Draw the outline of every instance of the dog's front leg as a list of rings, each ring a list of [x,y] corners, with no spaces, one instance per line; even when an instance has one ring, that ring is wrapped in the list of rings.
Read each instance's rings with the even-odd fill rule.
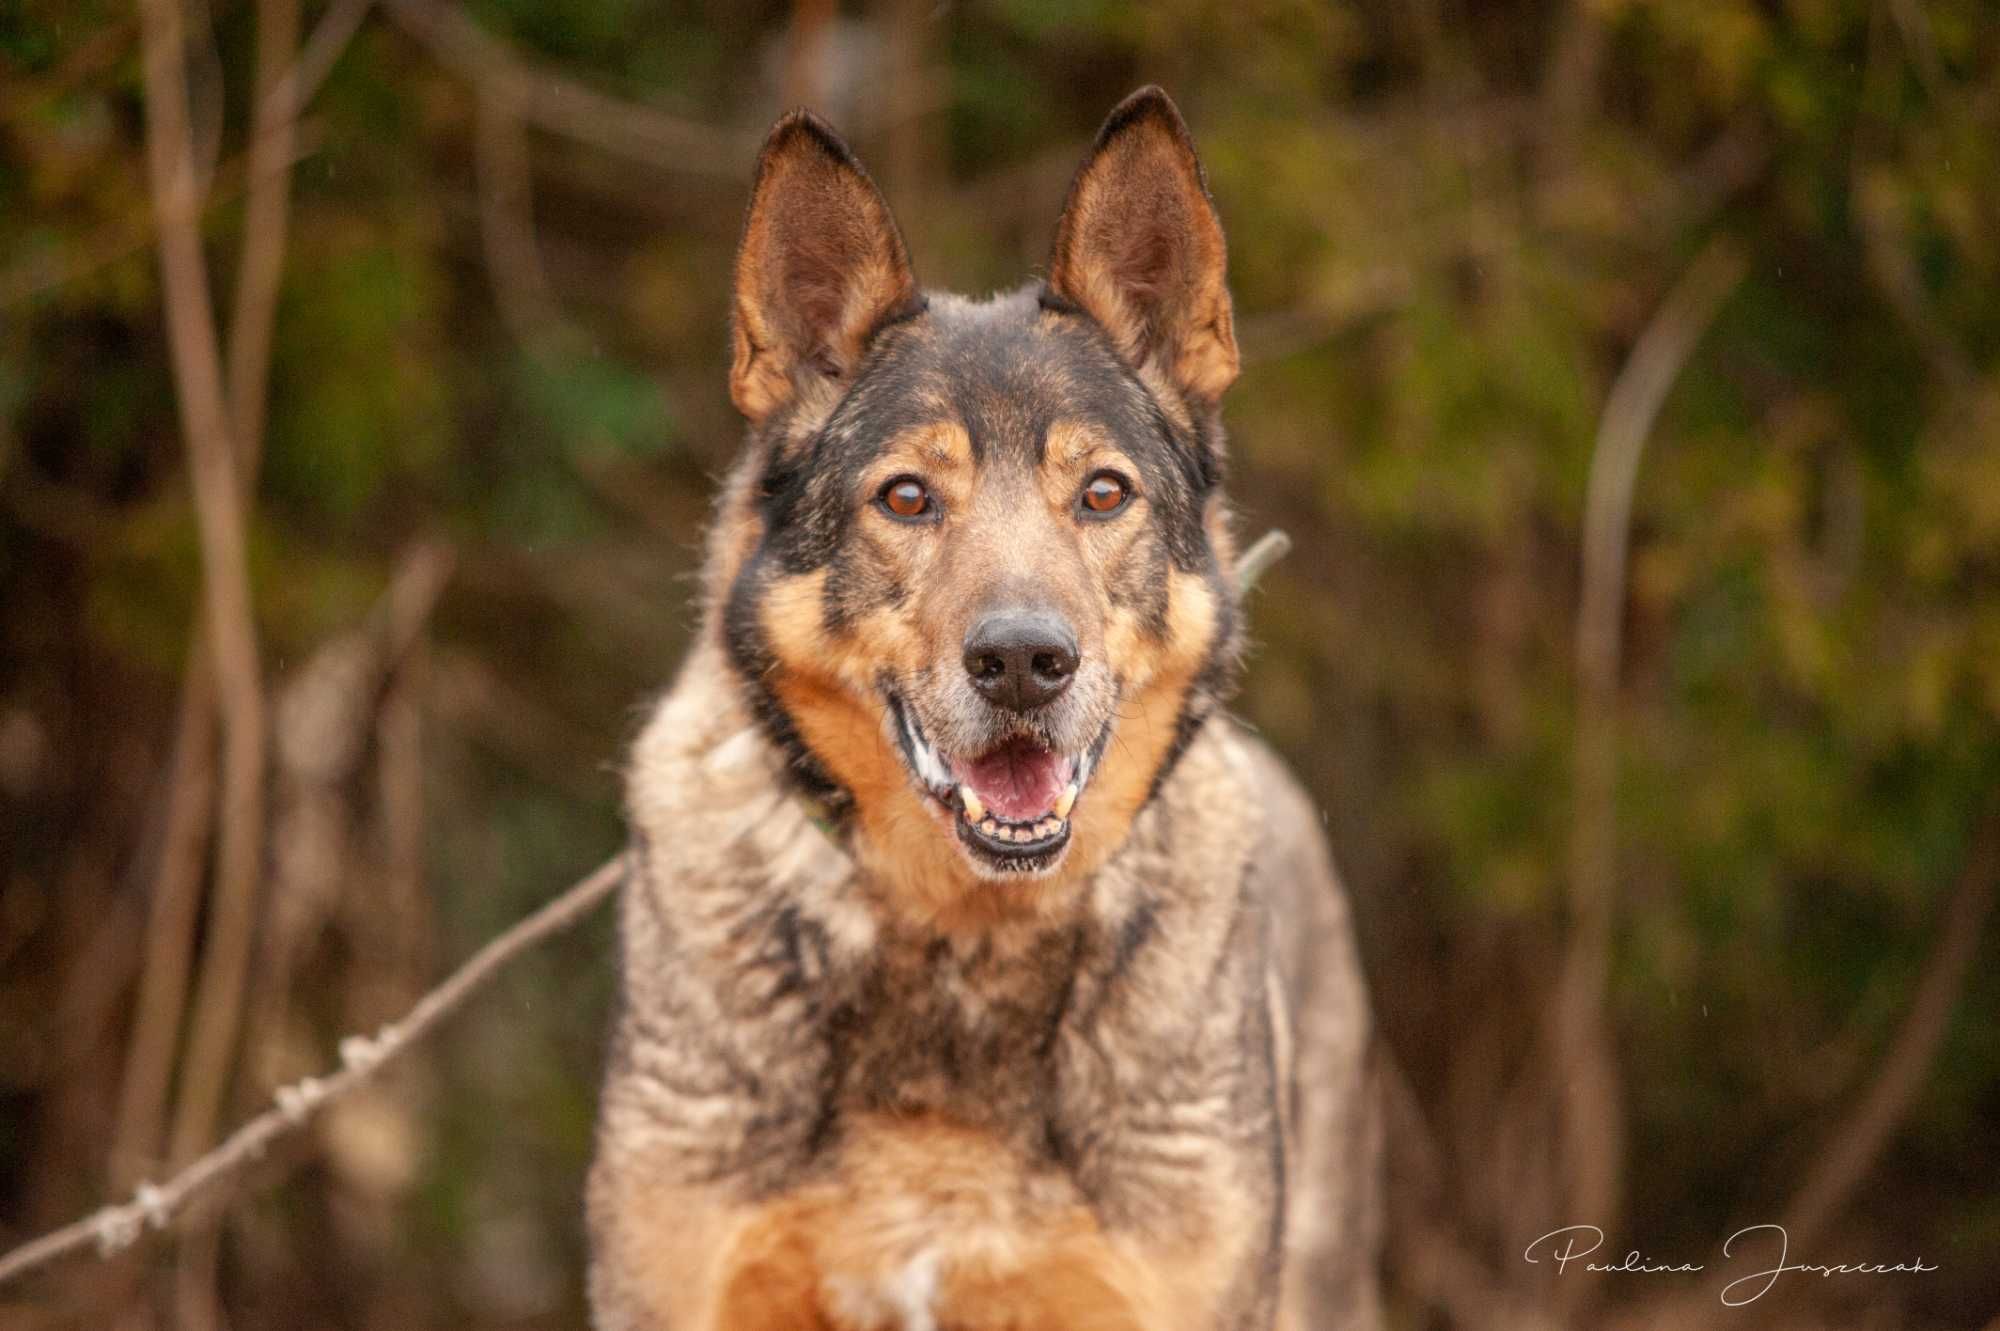
[[[636,1169],[615,1167],[624,1163],[602,1154],[590,1177],[586,1202],[591,1251],[588,1287],[594,1331],[706,1331],[715,1326],[724,1259],[736,1233],[744,1227],[746,1219],[706,1190],[666,1185]]]

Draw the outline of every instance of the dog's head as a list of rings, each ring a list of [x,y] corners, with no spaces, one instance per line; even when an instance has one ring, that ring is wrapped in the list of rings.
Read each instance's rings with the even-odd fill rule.
[[[778,122],[763,151],[735,274],[731,395],[751,424],[751,448],[724,502],[710,560],[718,624],[763,722],[792,755],[801,779],[855,823],[858,853],[906,900],[939,919],[1045,907],[1112,853],[1227,684],[1235,658],[1237,613],[1223,500],[1218,400],[1238,371],[1222,235],[1185,125],[1164,92],[1146,88],[1115,109],[1077,175],[1058,223],[1046,281],[983,302],[919,290],[887,204],[844,144],[819,120],[798,112]]]

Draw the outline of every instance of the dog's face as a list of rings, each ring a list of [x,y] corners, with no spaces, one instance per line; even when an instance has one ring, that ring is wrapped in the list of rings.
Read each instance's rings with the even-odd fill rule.
[[[901,898],[937,920],[1045,907],[1111,853],[1226,683],[1234,659],[1236,612],[1221,492],[1217,400],[1237,371],[1221,234],[1184,126],[1164,93],[1146,89],[1115,110],[1077,177],[1059,224],[1046,283],[983,302],[919,293],[887,206],[843,144],[803,114],[782,120],[766,145],[737,266],[732,397],[752,423],[751,452],[716,535],[714,561],[726,643],[765,724],[791,752],[802,777],[856,822],[858,852]]]

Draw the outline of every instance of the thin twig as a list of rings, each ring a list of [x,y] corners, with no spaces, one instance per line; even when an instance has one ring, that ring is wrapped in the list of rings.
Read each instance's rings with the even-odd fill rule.
[[[787,33],[784,70],[780,83],[780,101],[787,107],[820,105],[823,98],[821,79],[824,69],[827,31],[836,16],[835,0],[794,0],[792,16]]]
[[[83,241],[62,247],[76,258],[36,254],[0,272],[0,309],[70,283],[140,250],[152,240],[156,220],[151,206],[126,217],[100,225]],[[316,25],[299,58],[275,91],[290,108],[289,119],[296,122],[346,49],[374,0],[337,0]],[[244,167],[260,150],[254,138],[247,153],[219,167],[205,195],[205,205],[211,208],[232,200],[244,187]],[[317,136],[305,133],[311,127],[295,125],[287,132],[293,142],[287,165],[295,165],[318,149]]]
[[[243,242],[229,333],[227,372],[232,440],[240,466],[254,472],[253,459],[260,458],[274,324],[286,248],[296,115],[290,88],[296,75],[300,20],[298,0],[257,0],[256,107],[253,118]]]
[[[1550,1013],[1555,1085],[1562,1104],[1558,1134],[1566,1211],[1608,1227],[1617,1219],[1624,1138],[1614,1051],[1604,1012],[1615,902],[1616,846],[1616,705],[1632,503],[1642,452],[1669,391],[1720,308],[1746,272],[1746,261],[1731,241],[1718,237],[1695,258],[1643,331],[1608,396],[1594,447],[1587,486],[1582,553],[1582,586],[1576,631],[1578,698],[1573,773],[1569,938]]]
[[[1979,829],[1969,858],[1938,925],[1935,946],[1922,971],[1910,1008],[1883,1058],[1875,1080],[1829,1137],[1782,1217],[1792,1246],[1805,1250],[1843,1206],[1877,1158],[1923,1086],[1978,951],[2000,873],[2000,819],[1990,819]]]
[[[375,0],[335,0],[315,26],[289,69],[263,97],[271,104],[270,119],[274,125],[280,120],[295,120],[302,114],[349,45]]]
[[[451,550],[440,544],[421,541],[400,557],[392,577],[363,624],[322,644],[277,695],[274,707],[272,857],[268,913],[260,942],[247,1050],[252,1060],[275,1047],[275,1034],[284,1029],[292,975],[300,949],[337,908],[352,854],[347,842],[353,818],[346,792],[365,762],[371,733],[436,607],[454,562]],[[382,811],[398,819],[421,817],[420,799],[400,808],[384,803]],[[252,1068],[253,1095],[262,1095],[280,1078]]]
[[[477,26],[458,7],[429,0],[384,0],[384,10],[446,66],[471,83],[482,96],[500,96],[519,108],[522,118],[544,129],[591,143],[605,150],[672,171],[739,179],[757,141],[754,135],[714,129],[629,100],[602,93],[526,61]]]
[[[1274,528],[1266,532],[1243,553],[1236,564],[1236,577],[1240,593],[1247,593],[1269,568],[1287,555],[1293,547],[1292,540],[1284,530]]]
[[[875,81],[867,105],[883,140],[881,183],[914,250],[924,253],[939,193],[933,185],[940,172],[933,112],[941,108],[940,79],[929,50],[939,39],[944,27],[934,0],[878,0],[870,9],[870,20],[887,34],[885,77]]]
[[[1604,6],[1589,0],[1573,0],[1565,7],[1539,91],[1540,114],[1536,117],[1540,141],[1539,174],[1547,180],[1568,174],[1578,150],[1579,140],[1598,100],[1598,88],[1611,25]]]
[[[298,0],[258,0],[256,79],[244,238],[226,356],[231,462],[246,496],[252,494],[264,429],[268,372],[287,230],[295,121],[285,83],[293,71],[300,24]],[[255,701],[229,692],[220,678],[226,730],[233,738],[248,707],[257,712],[256,747],[243,740],[240,761],[254,766],[257,795],[239,789],[222,804],[214,915],[193,1014],[189,1052],[169,1148],[170,1163],[180,1165],[208,1146],[232,1085],[235,1047],[244,1028],[264,837],[265,701],[253,678]],[[190,1331],[204,1331],[222,1324],[216,1288],[219,1230],[206,1223],[182,1246],[176,1282],[180,1325]],[[230,860],[232,841],[244,843],[241,859]]]
[[[1383,1109],[1388,1180],[1386,1188],[1388,1241],[1393,1262],[1418,1297],[1451,1317],[1455,1325],[1497,1326],[1511,1323],[1498,1314],[1522,1302],[1521,1296],[1503,1283],[1458,1230],[1446,1183],[1444,1154],[1434,1136],[1407,1073],[1386,1045],[1378,1045],[1375,1056],[1375,1084]]]
[[[1971,970],[2000,880],[2000,814],[1989,813],[1979,828],[1952,895],[1943,910],[1911,1004],[1883,1056],[1874,1079],[1839,1124],[1831,1130],[1780,1218],[1790,1251],[1808,1250],[1851,1198],[1923,1088]],[[1649,1329],[1705,1326],[1728,1276],[1717,1270],[1696,1286],[1639,1306],[1618,1325]]]
[[[181,1103],[173,1132],[172,1158],[191,1159],[212,1131],[236,1041],[238,1008],[248,959],[262,849],[265,711],[250,593],[243,503],[199,223],[200,204],[188,127],[184,16],[178,0],[141,0],[149,174],[157,212],[164,313],[197,516],[208,641],[212,644],[224,729],[217,884]]]
[[[132,1182],[160,1150],[160,1121],[186,997],[187,977],[215,785],[216,680],[205,632],[197,625],[184,672],[166,836],[151,896],[146,959],[120,1096],[111,1175],[120,1185]],[[297,4],[285,0],[274,24],[260,17],[258,68],[260,91],[247,167],[246,243],[239,264],[236,311],[230,330],[228,395],[235,432],[233,445],[244,494],[254,492],[259,469],[273,322],[282,270],[291,168],[298,159],[297,116],[344,51],[372,0],[339,0],[321,19],[295,61]]]
[[[1901,123],[1899,98],[1903,69],[1892,51],[1891,29],[1899,26],[1901,6],[1890,0],[1872,8],[1848,170],[1849,208],[1859,225],[1868,275],[1878,295],[1918,342],[1938,377],[1948,387],[1961,393],[1980,382],[1978,370],[1936,307],[1910,241],[1911,226],[1906,209],[1883,164],[1894,160],[1895,127]],[[1923,63],[1920,44],[1905,25],[1903,37],[1927,83],[1930,76]]]
[[[557,310],[536,239],[533,206],[533,182],[527,137],[518,108],[505,90],[480,91],[475,136],[475,156],[482,238],[488,271],[502,319],[518,342],[533,350],[558,324]]]
[[[40,248],[0,272],[0,310],[34,299],[88,277],[142,251],[155,241],[157,218],[150,202],[125,216],[95,225],[79,237]],[[204,197],[205,213],[235,201],[244,191],[248,154],[240,154],[222,163]],[[322,136],[311,122],[300,125],[294,161],[302,161],[319,151]]]
[[[128,1202],[107,1207],[0,1256],[0,1286],[55,1261],[94,1246],[106,1257],[129,1247],[147,1229],[162,1230],[195,1199],[266,1154],[272,1144],[306,1123],[316,1111],[351,1091],[416,1044],[516,957],[583,920],[624,881],[625,863],[622,858],[610,861],[486,945],[419,1001],[403,1019],[382,1028],[373,1036],[351,1036],[340,1043],[341,1068],[321,1078],[308,1077],[278,1090],[273,1105],[238,1129],[227,1140],[160,1185],[141,1184]]]
[[[214,674],[199,641],[190,652],[177,715],[173,756],[166,776],[168,807],[157,866],[149,894],[145,950],[112,1138],[110,1176],[115,1186],[128,1187],[141,1178],[159,1152],[163,1112],[182,1018],[214,808],[216,756]]]

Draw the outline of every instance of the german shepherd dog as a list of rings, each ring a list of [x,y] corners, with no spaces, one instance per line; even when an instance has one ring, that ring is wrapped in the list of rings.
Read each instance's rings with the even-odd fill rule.
[[[750,428],[709,537],[703,622],[690,656],[638,739],[630,764],[631,873],[621,908],[622,984],[588,1192],[593,1318],[602,1331],[1203,1331],[1376,1325],[1377,1128],[1364,1070],[1369,1024],[1350,928],[1313,807],[1269,751],[1221,713],[1243,642],[1218,401],[1238,372],[1223,235],[1181,115],[1151,87],[1115,108],[1073,182],[1043,280],[982,302],[920,289],[884,200],[840,138],[807,112],[779,120],[763,150],[735,268],[730,392]]]

